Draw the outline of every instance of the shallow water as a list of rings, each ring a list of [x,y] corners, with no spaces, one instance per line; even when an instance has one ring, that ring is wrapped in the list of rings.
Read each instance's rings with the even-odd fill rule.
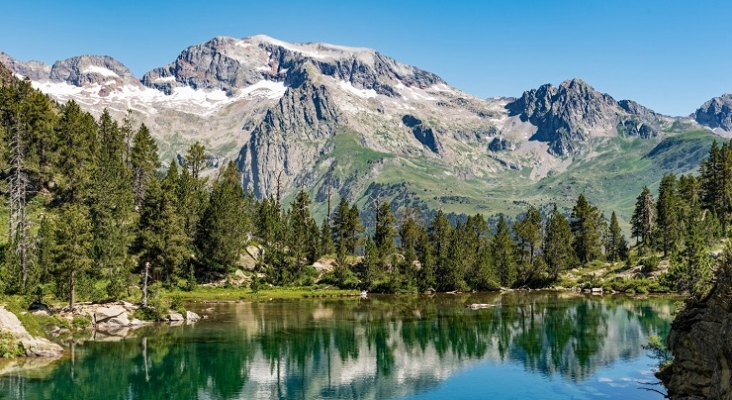
[[[660,298],[638,300],[621,297],[576,295],[568,293],[515,293],[502,295],[372,296],[368,299],[281,300],[230,304],[189,304],[188,309],[211,317],[190,326],[158,326],[141,329],[131,338],[116,342],[81,341],[68,350],[66,357],[46,367],[0,376],[0,399],[429,399],[595,399],[599,398],[662,399],[659,394],[639,388],[663,389],[642,384],[657,381],[652,374],[654,362],[642,348],[650,335],[667,335],[675,300]],[[465,307],[474,302],[494,305],[488,309],[470,310]]]

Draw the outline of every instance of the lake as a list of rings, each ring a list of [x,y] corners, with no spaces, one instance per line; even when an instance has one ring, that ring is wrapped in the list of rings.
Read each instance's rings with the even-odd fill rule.
[[[666,337],[677,301],[667,298],[634,299],[626,297],[581,295],[567,292],[518,292],[506,294],[371,296],[367,299],[313,299],[211,304],[188,304],[188,309],[210,317],[191,325],[146,327],[134,332],[134,336],[118,341],[96,341],[78,337],[62,359],[44,367],[0,376],[0,399],[460,399],[663,399],[660,394],[638,388],[664,388],[644,384],[658,381],[653,375],[655,362],[642,347],[651,335]],[[465,307],[473,303],[491,304],[489,308],[474,310]]]

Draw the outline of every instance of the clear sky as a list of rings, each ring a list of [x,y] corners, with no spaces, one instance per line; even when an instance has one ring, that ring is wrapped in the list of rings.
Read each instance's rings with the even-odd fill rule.
[[[183,49],[218,36],[246,37],[261,34],[292,42],[320,42],[373,48],[388,56],[438,74],[455,87],[480,97],[519,96],[524,90],[577,77],[618,99],[632,99],[657,111],[672,115],[687,115],[711,97],[732,91],[732,0],[544,0],[422,1],[406,0],[317,1],[199,1],[183,0],[171,1],[29,0],[5,2],[0,8],[0,50],[22,61],[39,60],[47,63],[81,54],[107,54],[119,60],[140,77],[149,70],[172,62]]]

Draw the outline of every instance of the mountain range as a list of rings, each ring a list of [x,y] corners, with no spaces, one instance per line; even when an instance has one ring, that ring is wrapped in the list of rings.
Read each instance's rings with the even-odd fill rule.
[[[528,204],[543,205],[555,202],[567,208],[581,192],[607,212],[615,210],[627,222],[637,194],[644,185],[655,186],[665,172],[694,172],[713,138],[732,135],[732,94],[711,99],[687,117],[664,116],[631,100],[616,100],[577,78],[525,91],[521,96],[483,99],[458,90],[433,73],[402,63],[373,50],[318,43],[288,43],[262,35],[241,39],[219,37],[183,50],[177,59],[138,78],[120,62],[108,56],[82,55],[48,65],[37,61],[22,62],[0,52],[0,62],[18,77],[31,79],[33,86],[60,102],[73,100],[97,116],[105,108],[120,119],[130,110],[133,120],[148,125],[158,143],[164,164],[180,158],[187,147],[198,140],[207,147],[211,174],[226,159],[234,160],[242,172],[242,184],[259,196],[273,195],[279,182],[284,193],[291,196],[298,188],[306,188],[320,206],[326,202],[328,190],[368,208],[375,198],[389,199],[395,207],[417,207],[426,212],[439,208],[458,214],[479,212],[516,214]]]

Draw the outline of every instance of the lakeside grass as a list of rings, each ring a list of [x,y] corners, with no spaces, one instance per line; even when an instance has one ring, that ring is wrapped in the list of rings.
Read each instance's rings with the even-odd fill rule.
[[[281,287],[264,289],[254,292],[251,289],[242,287],[233,287],[229,288],[221,287],[204,287],[200,286],[191,291],[184,291],[166,292],[163,296],[163,300],[169,300],[174,296],[178,296],[184,301],[193,301],[197,302],[214,301],[254,301],[272,299],[292,299],[309,298],[332,297],[351,297],[360,295],[360,291],[334,288],[294,287]]]

